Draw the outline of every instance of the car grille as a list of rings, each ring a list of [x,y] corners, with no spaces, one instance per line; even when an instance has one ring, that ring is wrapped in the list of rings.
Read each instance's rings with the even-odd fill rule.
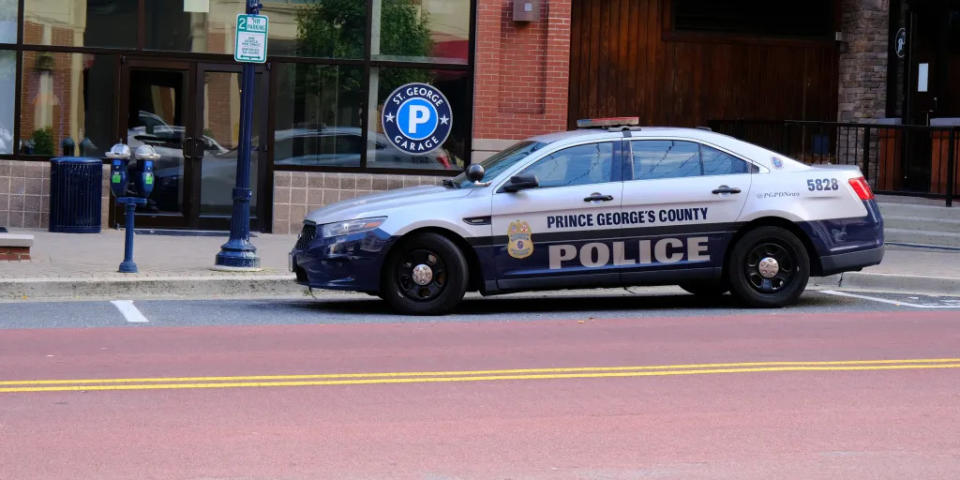
[[[301,250],[306,249],[310,242],[314,239],[316,235],[317,225],[310,223],[304,225],[295,247],[296,249]]]

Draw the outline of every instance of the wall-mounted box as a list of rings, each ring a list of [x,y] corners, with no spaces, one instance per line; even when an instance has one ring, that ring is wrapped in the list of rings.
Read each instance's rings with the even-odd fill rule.
[[[533,22],[539,20],[540,0],[514,0],[513,5],[513,21],[518,22]]]

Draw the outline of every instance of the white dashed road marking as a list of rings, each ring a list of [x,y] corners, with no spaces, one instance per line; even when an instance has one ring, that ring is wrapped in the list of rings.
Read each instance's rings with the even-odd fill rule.
[[[821,293],[860,299],[882,303],[899,306],[923,309],[958,309],[960,306],[954,302],[950,301],[946,301],[947,305],[927,305],[888,299],[864,295],[828,290],[822,290]]]
[[[132,300],[115,300],[110,302],[120,311],[128,323],[148,323],[148,320],[134,305]]]

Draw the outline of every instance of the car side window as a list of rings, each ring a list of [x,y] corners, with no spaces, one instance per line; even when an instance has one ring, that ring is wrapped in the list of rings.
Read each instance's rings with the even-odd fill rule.
[[[717,175],[740,174],[755,173],[756,167],[738,158],[709,146],[700,145],[701,159],[703,167],[703,175]]]
[[[556,152],[541,159],[523,171],[520,175],[528,176],[532,175],[536,177],[541,188],[583,185],[587,184],[602,183],[613,181],[613,142],[602,142],[571,147]]]
[[[631,146],[633,158],[633,179],[661,179],[698,176],[702,175],[702,169],[700,160],[699,145],[692,142],[661,140],[643,140],[639,141],[633,141]]]

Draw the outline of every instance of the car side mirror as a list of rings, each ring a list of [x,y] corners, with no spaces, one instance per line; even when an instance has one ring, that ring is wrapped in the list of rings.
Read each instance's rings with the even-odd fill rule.
[[[530,175],[517,175],[510,178],[509,182],[502,187],[502,191],[513,193],[521,190],[539,187],[539,182],[536,176]]]
[[[478,164],[472,164],[467,168],[466,175],[467,179],[475,183],[482,181],[485,174],[485,170],[483,166]]]

